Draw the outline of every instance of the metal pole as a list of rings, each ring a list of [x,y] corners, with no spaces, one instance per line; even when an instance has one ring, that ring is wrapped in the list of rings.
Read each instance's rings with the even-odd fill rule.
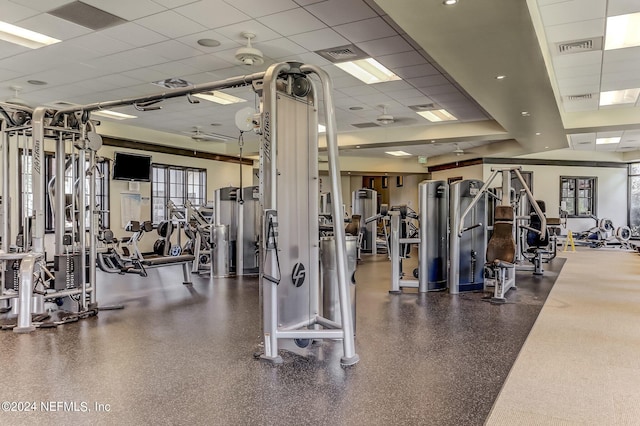
[[[340,220],[343,201],[341,190],[340,171],[338,159],[337,129],[332,94],[332,84],[328,75],[322,68],[311,65],[303,65],[300,69],[304,72],[309,71],[318,75],[322,84],[324,102],[329,173],[331,184],[331,193],[333,194],[332,213],[335,219],[333,224],[336,248],[337,272],[341,314],[344,337],[343,343],[344,349],[344,355],[341,360],[342,365],[353,365],[359,361],[359,357],[355,352],[355,345],[349,293],[349,284],[347,273],[346,237],[344,228]]]
[[[90,149],[89,160],[90,179],[89,188],[89,209],[90,213],[89,234],[89,284],[95,290],[90,293],[90,304],[93,306],[96,302],[96,281],[97,243],[97,228],[96,223],[99,214],[96,210],[96,188],[97,182],[96,175],[98,172],[96,164],[96,152]]]
[[[277,210],[277,166],[276,162],[277,148],[277,118],[276,103],[277,99],[276,84],[278,75],[282,72],[290,70],[290,65],[285,63],[273,64],[264,74],[263,101],[264,109],[262,117],[263,142],[260,155],[261,171],[260,175],[262,188],[263,211]],[[263,315],[264,357],[276,363],[282,363],[282,359],[278,354],[277,330],[278,326],[278,305],[277,284],[263,278],[265,273],[274,276],[277,266],[275,255],[272,255],[268,264],[263,265],[260,278],[260,285],[263,295]],[[270,228],[263,215],[262,221],[263,223],[262,230]],[[267,239],[264,237],[263,246],[266,250]]]
[[[391,218],[390,220],[391,224],[390,251],[391,261],[392,284],[390,294],[400,294],[401,292],[399,280],[400,280],[400,268],[399,245],[399,239],[400,217],[399,212],[394,211],[390,212]]]
[[[9,242],[11,238],[9,234],[9,210],[10,190],[9,149],[9,134],[7,130],[6,120],[1,122],[2,138],[2,153],[0,154],[2,158],[2,197],[1,201],[2,205],[2,235],[1,248],[4,252],[8,252]]]
[[[429,272],[428,267],[428,238],[427,225],[429,220],[436,221],[441,218],[428,218],[428,193],[429,183],[425,182],[421,182],[419,185],[419,224],[419,237],[420,241],[419,246],[419,260],[418,269],[419,293],[426,293],[428,289]],[[434,240],[436,237],[434,234]],[[433,201],[435,204],[435,199]]]
[[[450,185],[449,192],[449,263],[448,285],[450,294],[459,294],[459,274],[460,262],[459,258],[460,246],[460,236],[457,230],[460,228],[460,182],[455,182]]]
[[[486,183],[482,187],[472,201],[467,207],[460,217],[458,227],[449,231],[452,232],[456,232],[460,237],[462,233],[462,228],[464,225],[464,220],[468,214],[482,197],[484,193],[488,190],[490,185],[498,174],[499,170],[495,170],[492,174]]]
[[[34,111],[32,117],[32,124],[33,128],[32,135],[33,139],[32,162],[33,207],[33,211],[35,216],[34,228],[32,232],[32,248],[35,253],[45,253],[44,243],[45,227],[45,174],[43,169],[45,164],[44,149],[44,120],[46,111],[46,107],[37,107]]]
[[[541,228],[542,232],[546,232],[546,217],[544,213],[543,213],[534,197],[521,174],[519,168],[515,168],[514,171],[516,175],[522,184],[525,191],[535,211],[538,215],[541,221]]]

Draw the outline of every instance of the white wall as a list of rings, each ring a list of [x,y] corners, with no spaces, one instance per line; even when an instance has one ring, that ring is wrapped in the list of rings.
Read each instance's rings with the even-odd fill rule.
[[[627,168],[565,166],[527,165],[522,167],[522,171],[533,171],[533,194],[536,199],[545,201],[547,214],[548,217],[558,217],[560,202],[560,176],[574,176],[597,177],[597,189],[596,214],[598,218],[608,218],[612,220],[615,227],[628,225],[627,220]],[[595,221],[591,219],[569,219],[566,227],[574,232],[585,230],[595,225]],[[510,167],[514,165],[491,164],[483,166],[484,181],[490,178],[491,168]],[[491,186],[501,186],[501,180],[499,175]]]

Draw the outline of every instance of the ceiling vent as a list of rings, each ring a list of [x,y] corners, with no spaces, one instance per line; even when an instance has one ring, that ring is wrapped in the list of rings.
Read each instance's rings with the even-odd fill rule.
[[[363,59],[371,57],[369,55],[354,45],[346,45],[317,51],[314,52],[333,63],[338,63]]]
[[[570,95],[565,97],[566,100],[571,101],[576,101],[589,100],[593,99],[593,94],[589,93],[590,94]]]
[[[424,111],[440,109],[442,108],[438,105],[434,103],[428,103],[430,104],[425,104],[415,105],[409,106],[410,109],[417,112]]]
[[[381,127],[377,124],[372,122],[366,122],[364,123],[360,123],[350,124],[354,127],[359,128],[364,128]]]
[[[603,41],[603,37],[599,37],[595,38],[585,39],[565,42],[556,43],[557,49],[557,53],[561,55],[579,53],[600,50],[602,50]]]
[[[99,30],[126,23],[127,21],[117,16],[104,11],[88,4],[79,1],[75,1],[50,11],[47,13],[57,17],[93,30]]]

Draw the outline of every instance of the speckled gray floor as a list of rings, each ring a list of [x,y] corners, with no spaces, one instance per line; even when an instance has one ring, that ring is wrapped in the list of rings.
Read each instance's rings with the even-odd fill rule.
[[[0,401],[36,402],[35,411],[17,413],[0,411],[0,424],[90,424],[129,425],[152,424],[259,425],[482,425],[564,261],[556,259],[542,279],[525,272],[518,274],[518,290],[509,292],[507,305],[493,305],[482,300],[483,294],[448,295],[444,293],[388,295],[390,265],[384,256],[368,256],[358,268],[357,331],[356,348],[361,360],[354,368],[340,368],[341,347],[333,342],[322,342],[311,359],[285,354],[284,365],[276,367],[253,358],[260,335],[257,279],[210,280],[196,277],[192,288],[183,286],[180,267],[151,270],[148,278],[99,274],[99,300],[101,304],[124,303],[127,308],[121,311],[101,311],[97,317],[22,336],[6,331],[0,332]],[[97,411],[95,403],[108,404],[109,411]],[[43,412],[49,406],[63,411]],[[65,407],[57,402],[76,403]]]

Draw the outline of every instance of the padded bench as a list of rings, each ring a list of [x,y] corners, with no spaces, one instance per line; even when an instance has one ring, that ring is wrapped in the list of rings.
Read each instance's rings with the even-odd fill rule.
[[[147,258],[141,261],[141,264],[147,267],[154,267],[167,265],[172,264],[180,263],[191,262],[195,260],[195,256],[191,255],[181,255],[177,256],[163,256]]]

